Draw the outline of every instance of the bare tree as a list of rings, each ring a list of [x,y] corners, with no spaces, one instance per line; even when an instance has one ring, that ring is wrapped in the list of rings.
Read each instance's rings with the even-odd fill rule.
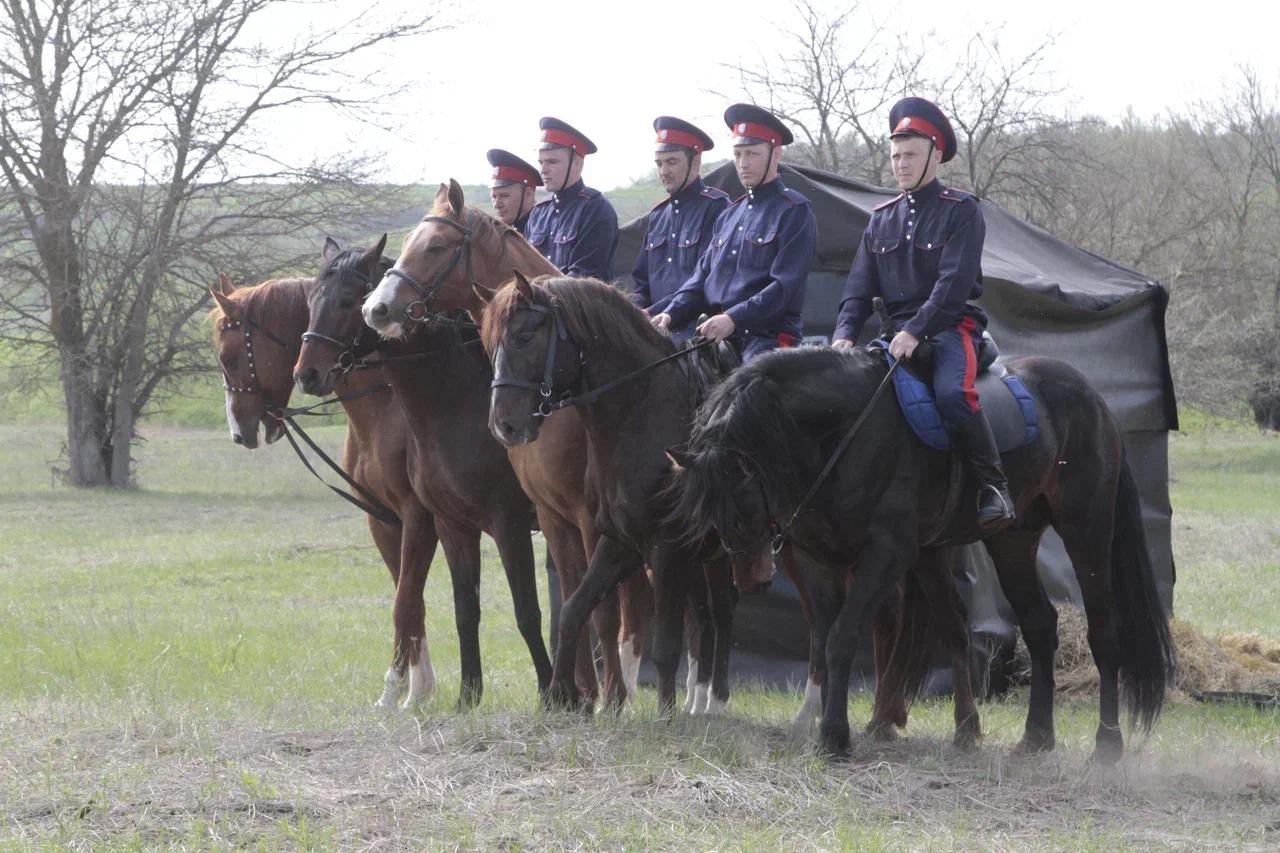
[[[885,119],[886,104],[914,83],[922,57],[906,52],[902,43],[868,15],[860,4],[853,3],[837,14],[829,14],[806,0],[797,0],[792,4],[799,23],[782,34],[783,47],[772,56],[761,55],[753,64],[741,63],[727,66],[737,78],[741,90],[755,102],[765,106],[799,131],[798,160],[819,169],[881,183],[888,176]]]
[[[380,15],[378,10],[311,30],[279,48],[250,38],[248,31],[278,0],[0,0],[0,249],[0,298],[7,314],[4,331],[32,352],[56,353],[68,416],[67,481],[74,485],[128,485],[137,417],[168,381],[197,367],[191,353],[191,320],[206,304],[205,284],[218,268],[255,280],[286,269],[311,253],[298,236],[323,227],[342,230],[387,207],[387,196],[364,189],[375,162],[358,156],[289,164],[267,154],[268,121],[285,122],[290,108],[317,103],[349,115],[370,115],[373,93],[389,94],[371,54],[381,45],[429,32],[438,25],[432,12],[419,12],[410,20]]]

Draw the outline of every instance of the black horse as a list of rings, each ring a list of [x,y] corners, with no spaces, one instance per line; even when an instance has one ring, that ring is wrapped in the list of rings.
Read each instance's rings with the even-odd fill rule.
[[[891,392],[875,397],[889,369],[882,353],[802,347],[758,358],[720,384],[697,413],[690,443],[672,453],[678,464],[672,490],[681,497],[675,513],[700,533],[715,529],[734,556],[734,577],[758,575],[770,559],[771,531],[784,524],[786,547],[797,553],[813,615],[814,655],[826,661],[820,740],[827,751],[843,755],[850,746],[846,688],[860,628],[909,569],[940,563],[942,546],[980,541],[974,500],[947,501],[953,490],[947,452],[930,449],[911,432]],[[1033,395],[1041,424],[1037,439],[1003,456],[1018,510],[1016,523],[985,539],[1005,594],[1016,613],[1033,663],[1030,706],[1020,751],[1048,751],[1054,747],[1053,700],[1057,615],[1038,578],[1035,558],[1044,529],[1052,524],[1065,543],[1084,597],[1090,648],[1100,674],[1100,722],[1095,741],[1095,757],[1112,762],[1122,754],[1119,683],[1122,679],[1132,724],[1149,732],[1161,709],[1175,657],[1167,621],[1157,594],[1136,485],[1126,460],[1122,437],[1104,402],[1075,369],[1057,360],[1035,357],[1010,361],[1006,366]],[[787,525],[851,426],[870,407],[858,434],[819,485],[806,510]],[[965,471],[961,493],[973,493],[971,474]]]

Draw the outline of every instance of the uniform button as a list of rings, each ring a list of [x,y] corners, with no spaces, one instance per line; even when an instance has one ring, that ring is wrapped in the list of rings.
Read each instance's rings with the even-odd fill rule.
[[[649,248],[653,248],[654,243],[650,243],[649,246]]]
[[[736,255],[737,254],[736,250],[732,250],[731,253],[732,255]]]
[[[914,224],[913,223],[912,221],[908,221],[908,225],[910,226]]]
[[[748,206],[749,211],[751,209],[752,209],[753,206],[750,203]]]
[[[906,237],[908,240],[912,238],[911,237],[912,235],[910,233],[907,233]]]
[[[672,261],[672,258],[668,258],[667,261],[669,263],[673,262]]]
[[[927,244],[927,248],[931,249],[933,244],[929,243]]]
[[[740,231],[744,230],[743,229],[743,226],[739,226],[738,229]]]
[[[672,233],[671,236],[671,238],[675,238],[676,236],[676,234]]]

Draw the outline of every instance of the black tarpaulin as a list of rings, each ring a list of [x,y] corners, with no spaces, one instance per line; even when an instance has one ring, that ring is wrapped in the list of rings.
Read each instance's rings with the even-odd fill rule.
[[[1102,395],[1126,435],[1129,458],[1141,490],[1158,580],[1165,605],[1171,607],[1175,572],[1170,541],[1171,511],[1168,494],[1167,431],[1177,429],[1177,408],[1169,371],[1163,319],[1169,295],[1165,285],[1065,242],[986,201],[980,202],[987,229],[983,256],[984,294],[980,302],[990,317],[990,329],[1005,359],[1036,354],[1063,359],[1079,369]],[[819,225],[818,253],[809,278],[804,313],[805,337],[829,336],[835,325],[845,280],[872,209],[898,194],[814,169],[782,166],[783,181],[809,198]],[[793,588],[781,577],[766,596],[743,598],[736,622],[734,671],[740,677],[793,682],[802,679],[809,646]],[[1011,611],[1001,594],[981,544],[964,550],[970,573],[975,579],[971,597],[971,621],[975,629],[1012,635]],[[1078,589],[1060,539],[1049,531],[1040,550],[1041,577],[1054,600],[1080,602]],[[647,225],[647,215],[625,225],[620,232],[617,269],[630,270],[639,252]],[[744,192],[731,164],[725,164],[704,179],[736,198]]]

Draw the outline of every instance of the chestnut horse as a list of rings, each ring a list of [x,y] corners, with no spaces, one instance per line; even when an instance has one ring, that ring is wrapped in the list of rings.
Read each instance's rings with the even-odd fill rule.
[[[375,372],[364,372],[344,377],[335,388],[340,395],[356,398],[342,404],[348,423],[342,466],[347,473],[404,521],[399,526],[368,516],[370,532],[396,587],[392,663],[384,677],[384,690],[376,705],[393,709],[405,692],[405,707],[430,697],[437,683],[425,634],[425,613],[422,601],[423,586],[437,543],[433,520],[414,496],[407,473],[408,430],[404,416],[388,390],[372,391],[386,380]],[[218,306],[213,311],[218,359],[226,381],[227,414],[233,440],[250,449],[257,447],[259,426],[264,424],[268,444],[283,434],[283,422],[272,414],[287,407],[293,387],[293,370],[298,344],[307,325],[307,298],[315,279],[283,279],[237,290],[227,275],[219,274],[218,288],[210,288]],[[326,256],[338,247],[328,242]]]
[[[519,233],[467,204],[458,183],[441,184],[432,209],[406,238],[399,260],[364,304],[364,318],[371,328],[397,339],[419,324],[409,321],[410,312],[420,318],[463,310],[478,319],[484,316],[485,302],[472,283],[494,288],[508,280],[514,267],[532,275],[558,275],[559,271],[525,241]],[[565,602],[578,587],[600,539],[599,498],[590,485],[594,481],[584,426],[579,412],[566,409],[546,418],[539,442],[507,450],[511,463],[526,493],[537,503],[539,522],[553,556]],[[638,572],[621,587],[622,619],[611,593],[591,615],[599,638],[619,637],[619,645],[603,642],[606,703],[618,704],[635,695],[637,673],[644,637],[643,628],[652,605],[648,581]],[[715,634],[708,597],[695,597],[703,630],[690,635],[690,711],[713,713],[728,696],[727,672],[715,673],[713,644],[697,642]],[[578,651],[578,687],[592,700],[596,699],[594,667],[585,673],[581,665],[588,648],[584,626],[582,641],[568,645]],[[489,398],[488,377],[480,390]]]

